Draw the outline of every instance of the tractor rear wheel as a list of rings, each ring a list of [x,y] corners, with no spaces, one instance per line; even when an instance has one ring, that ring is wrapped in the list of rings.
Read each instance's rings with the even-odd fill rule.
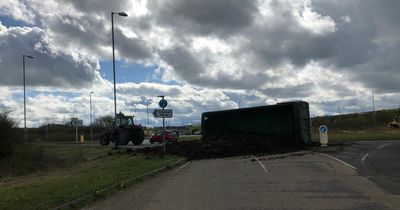
[[[129,133],[126,131],[120,130],[118,138],[120,146],[121,145],[127,145],[129,142]]]
[[[99,140],[100,144],[101,145],[105,146],[109,145],[110,141],[107,136],[108,135],[102,134],[104,135],[101,135]]]

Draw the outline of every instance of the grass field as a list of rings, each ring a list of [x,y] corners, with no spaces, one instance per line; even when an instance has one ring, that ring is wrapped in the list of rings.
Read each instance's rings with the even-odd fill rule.
[[[196,140],[200,140],[201,136],[202,135],[183,135],[179,136],[179,141],[189,141]]]
[[[89,147],[63,146],[51,147],[47,146],[42,148],[43,153],[48,153],[49,157],[57,157],[61,159],[70,159],[74,156],[79,156],[78,160],[73,164],[66,165],[62,167],[49,168],[45,170],[26,175],[13,177],[9,176],[0,179],[0,209],[48,209],[89,194],[95,194],[105,187],[114,186],[118,186],[122,188],[134,183],[127,183],[121,184],[126,180],[144,174],[156,169],[170,164],[181,158],[177,156],[149,157],[138,154],[134,155],[126,153],[118,153],[107,148],[101,147]],[[107,154],[112,151],[112,155]]]
[[[378,129],[380,130],[375,130],[353,131],[329,131],[328,134],[329,141],[334,142],[346,141],[350,141],[383,140],[400,140],[400,130],[399,130]],[[313,131],[312,136],[313,141],[319,141],[319,133]]]

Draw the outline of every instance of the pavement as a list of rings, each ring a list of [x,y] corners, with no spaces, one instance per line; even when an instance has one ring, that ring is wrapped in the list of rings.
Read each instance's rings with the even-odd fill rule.
[[[222,159],[201,160],[189,162],[181,167],[142,182],[127,190],[117,193],[86,208],[92,210],[99,209],[264,209],[289,210],[293,209],[300,210],[326,209],[361,210],[400,209],[400,196],[386,191],[369,179],[360,174],[351,167],[338,159],[316,153],[308,152],[304,153],[296,153],[285,156],[277,155],[256,157],[252,156]],[[367,158],[364,158],[364,164],[366,164]],[[373,153],[370,153],[371,157],[375,157]],[[342,152],[349,151],[345,148]]]
[[[400,195],[400,141],[356,141],[358,142],[353,142],[346,146],[328,148],[324,153],[339,159],[352,166],[361,175],[375,182],[380,187],[389,193]]]

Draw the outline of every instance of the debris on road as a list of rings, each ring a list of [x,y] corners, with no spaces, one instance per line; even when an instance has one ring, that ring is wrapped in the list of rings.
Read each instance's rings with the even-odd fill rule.
[[[247,136],[238,136],[232,137],[226,136],[217,140],[209,141],[202,140],[198,141],[185,141],[167,145],[166,154],[179,155],[183,156],[190,160],[197,159],[219,158],[243,155],[270,154],[274,154],[298,151],[298,150],[303,148],[301,146],[284,144],[279,144],[277,140],[265,137],[253,136],[245,135]],[[148,147],[135,150],[135,152],[147,154],[162,155],[162,147]]]

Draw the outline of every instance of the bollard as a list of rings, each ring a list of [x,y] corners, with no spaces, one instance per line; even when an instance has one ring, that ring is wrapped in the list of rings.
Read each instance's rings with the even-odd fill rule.
[[[326,125],[321,125],[319,128],[320,142],[321,146],[327,146],[328,144],[328,129]]]
[[[80,143],[83,144],[84,142],[84,135],[80,135]]]

